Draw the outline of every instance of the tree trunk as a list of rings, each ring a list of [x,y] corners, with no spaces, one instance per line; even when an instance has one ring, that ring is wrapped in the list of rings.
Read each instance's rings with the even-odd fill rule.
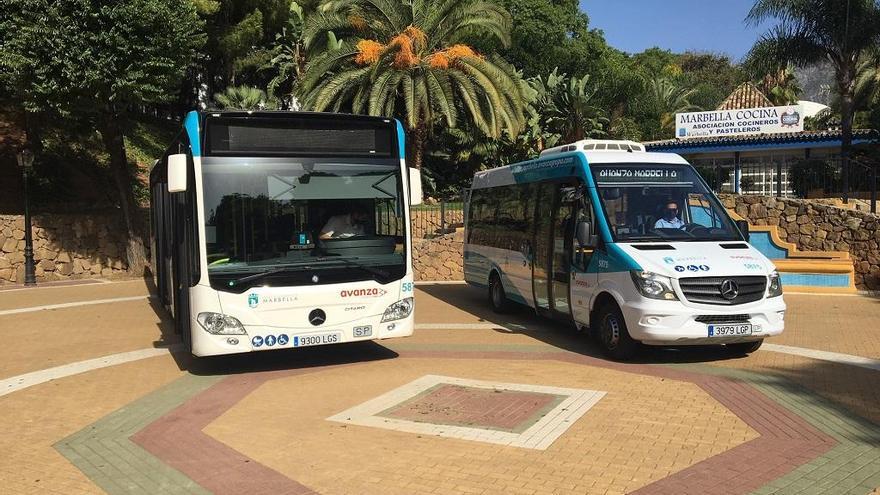
[[[852,139],[853,105],[852,84],[848,81],[842,81],[841,88],[841,126],[842,130],[841,151],[841,164],[843,177],[842,192],[842,198],[844,203],[848,203],[849,196],[850,176],[850,155]]]
[[[411,166],[417,169],[421,169],[423,160],[424,151],[426,143],[427,129],[426,125],[420,122],[413,131],[412,136],[413,137],[412,144],[413,161]]]
[[[126,155],[124,141],[120,126],[122,122],[115,116],[110,116],[100,123],[100,130],[104,144],[110,156],[110,166],[119,197],[120,204],[128,240],[126,250],[126,258],[129,272],[138,276],[143,276],[146,264],[146,253],[144,241],[141,235],[141,228],[142,224],[140,212],[134,197],[133,182],[130,172]]]

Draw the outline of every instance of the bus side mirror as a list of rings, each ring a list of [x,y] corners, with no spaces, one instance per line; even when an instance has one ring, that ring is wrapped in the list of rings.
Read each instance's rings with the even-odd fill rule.
[[[593,243],[593,237],[591,234],[592,227],[590,222],[582,221],[577,224],[576,232],[576,236],[578,243],[581,247],[591,246]]]
[[[423,196],[421,174],[420,170],[415,168],[409,168],[410,201],[410,205],[420,205],[423,201]]]
[[[169,193],[184,192],[187,188],[187,154],[175,154],[168,156],[167,162],[167,185]]]
[[[746,220],[738,220],[735,222],[737,227],[742,234],[746,242],[748,242],[750,238],[749,227],[749,222]]]

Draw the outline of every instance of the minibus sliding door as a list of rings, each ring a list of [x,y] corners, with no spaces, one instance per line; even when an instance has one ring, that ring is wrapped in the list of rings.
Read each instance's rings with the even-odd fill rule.
[[[558,184],[550,183],[541,183],[535,189],[537,195],[536,202],[534,249],[534,258],[532,278],[535,307],[540,312],[550,310],[550,286],[549,282],[551,271],[551,254],[550,243],[552,231],[552,218],[555,195]]]
[[[571,200],[563,200],[561,193],[566,183],[541,183],[537,188],[537,201],[535,222],[533,282],[535,305],[539,313],[566,320],[571,319],[570,290],[573,228],[575,205]]]

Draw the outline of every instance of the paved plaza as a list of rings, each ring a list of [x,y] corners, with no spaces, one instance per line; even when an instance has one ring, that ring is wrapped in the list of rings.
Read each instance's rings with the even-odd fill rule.
[[[588,337],[522,310],[503,317],[490,312],[483,292],[461,284],[421,284],[416,290],[416,334],[411,338],[195,360],[179,351],[178,341],[143,280],[0,291],[0,333],[7,343],[0,351],[0,457],[0,494],[168,493],[267,494],[553,494],[871,493],[880,487],[880,299],[863,296],[788,294],[787,331],[748,357],[736,357],[719,348],[645,349],[633,363],[616,363],[603,358]]]

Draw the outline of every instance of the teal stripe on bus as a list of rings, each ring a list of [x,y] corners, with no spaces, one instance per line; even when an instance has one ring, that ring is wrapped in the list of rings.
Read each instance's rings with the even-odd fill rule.
[[[199,157],[201,154],[199,126],[199,114],[195,111],[191,111],[187,113],[184,123],[185,128],[193,155],[195,157]]]

